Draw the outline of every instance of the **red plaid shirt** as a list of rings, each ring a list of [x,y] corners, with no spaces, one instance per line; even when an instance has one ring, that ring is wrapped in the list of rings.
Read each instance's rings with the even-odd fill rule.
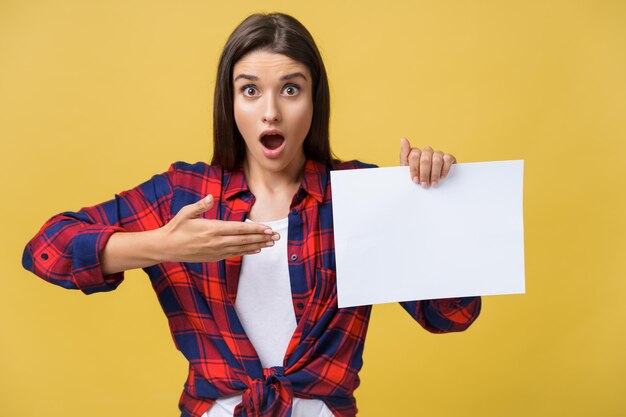
[[[348,417],[357,414],[353,391],[359,386],[358,373],[362,366],[362,352],[372,306],[337,309],[334,245],[329,174],[330,167],[308,160],[301,184],[290,205],[288,237],[288,260],[293,306],[297,321],[297,327],[289,344],[282,366],[264,369],[236,314],[234,306],[242,257],[217,262],[197,263],[168,262],[145,268],[167,318],[176,346],[189,361],[189,373],[179,404],[183,417],[199,417],[211,407],[216,398],[243,392],[243,401],[235,410],[235,416],[289,416],[293,397],[323,400],[336,416]],[[208,194],[215,195],[215,205],[202,217],[243,222],[256,199],[248,189],[242,170],[231,172],[200,162],[193,165],[177,161],[166,172],[155,176],[137,187],[116,195],[112,200],[74,212],[65,212],[50,218],[24,249],[23,266],[45,280],[67,288],[79,289],[88,294],[115,289],[123,279],[123,273],[102,276],[100,254],[111,234],[120,231],[147,231],[163,226],[184,206],[195,202]],[[479,316],[481,297],[460,298],[404,302],[400,303],[424,328],[433,333],[463,331]],[[354,161],[336,164],[332,169],[353,169],[373,166]]]

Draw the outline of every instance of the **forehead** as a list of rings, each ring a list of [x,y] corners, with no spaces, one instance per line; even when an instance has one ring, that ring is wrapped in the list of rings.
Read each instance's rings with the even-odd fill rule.
[[[275,76],[278,78],[283,75],[296,72],[302,72],[310,81],[310,75],[307,66],[287,56],[273,52],[261,50],[256,50],[244,55],[240,60],[235,63],[233,70],[233,78],[240,74],[254,75],[261,78]]]

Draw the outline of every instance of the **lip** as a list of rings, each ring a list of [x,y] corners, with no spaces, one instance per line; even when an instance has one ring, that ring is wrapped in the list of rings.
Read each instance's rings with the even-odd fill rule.
[[[274,149],[269,149],[264,146],[261,140],[263,136],[270,135],[279,135],[285,138],[285,136],[280,130],[274,129],[269,129],[264,131],[260,134],[258,139],[262,149],[264,156],[270,159],[274,159],[278,158],[284,149],[286,145],[286,138],[283,142],[278,148]]]

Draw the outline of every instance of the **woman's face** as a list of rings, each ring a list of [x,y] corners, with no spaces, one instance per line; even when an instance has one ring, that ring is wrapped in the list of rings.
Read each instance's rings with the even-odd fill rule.
[[[234,115],[236,124],[246,144],[246,159],[248,166],[290,175],[298,174],[305,161],[303,142],[310,128],[313,114],[312,81],[308,68],[303,64],[283,55],[258,49],[243,56],[233,67]]]

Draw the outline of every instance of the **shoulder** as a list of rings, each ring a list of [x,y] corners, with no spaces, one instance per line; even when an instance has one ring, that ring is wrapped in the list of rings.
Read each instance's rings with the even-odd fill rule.
[[[373,168],[377,168],[378,166],[374,164],[367,163],[357,160],[343,161],[335,160],[331,166],[331,170],[349,170],[354,169]]]
[[[213,166],[201,161],[190,163],[183,161],[177,161],[172,163],[168,171],[172,173],[175,184],[195,183],[200,182],[222,177],[222,168],[219,166]]]
[[[188,173],[205,174],[209,174],[216,170],[218,167],[209,165],[202,161],[191,163],[183,161],[177,161],[171,164],[170,169],[175,171],[178,173]],[[221,173],[221,167],[220,170]]]
[[[202,161],[191,163],[183,161],[176,161],[170,165],[171,178],[173,191],[172,213],[176,213],[185,205],[194,203],[208,194],[218,196],[221,194],[223,171],[222,167],[218,165],[210,165]]]
[[[168,186],[179,199],[181,195],[187,195],[193,202],[208,193],[219,195],[221,187],[223,174],[223,170],[221,166],[211,165],[201,161],[193,163],[189,163],[184,161],[176,161],[171,164],[167,172],[163,175],[159,176],[168,182]]]

